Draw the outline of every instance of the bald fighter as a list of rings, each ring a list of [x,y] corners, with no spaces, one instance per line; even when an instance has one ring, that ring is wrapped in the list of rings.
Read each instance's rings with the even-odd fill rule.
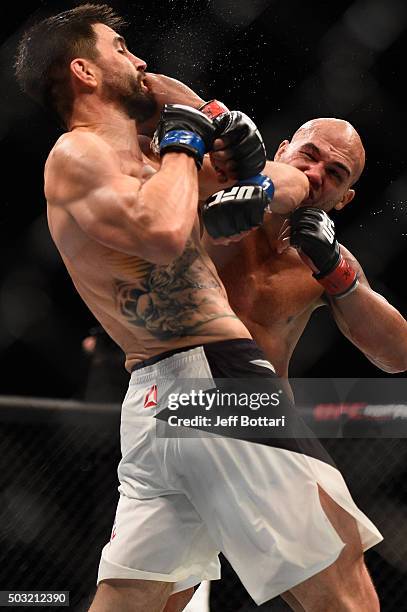
[[[214,229],[214,210],[211,211],[210,225],[216,241],[205,235],[204,243],[214,262],[227,291],[230,303],[282,377],[287,377],[291,356],[314,310],[322,306],[328,306],[340,330],[371,362],[384,371],[391,373],[407,371],[407,322],[399,312],[380,295],[372,290],[359,263],[349,250],[336,241],[334,224],[327,214],[333,209],[340,211],[355,198],[354,186],[364,168],[365,152],[359,135],[349,122],[333,118],[321,118],[309,121],[299,128],[290,141],[284,140],[276,151],[275,160],[289,164],[303,171],[310,181],[310,194],[289,218],[275,214],[267,217],[262,227],[239,240],[239,236],[222,240]],[[294,609],[309,609],[295,606],[306,601],[306,595],[301,584],[284,596]],[[233,162],[228,163],[225,153],[220,149],[212,154],[215,164],[226,172],[233,172]],[[355,558],[360,558],[360,552],[354,549]]]
[[[274,159],[292,165],[305,173],[310,183],[309,195],[289,218],[276,214],[266,217],[262,227],[250,233],[244,231],[222,240],[228,213],[221,202],[204,209],[203,218],[217,242],[205,235],[204,242],[226,287],[232,305],[281,376],[288,376],[288,366],[293,351],[314,309],[326,304],[330,307],[341,330],[375,365],[388,372],[404,371],[407,367],[407,325],[405,319],[381,296],[371,289],[360,265],[351,253],[336,241],[334,224],[326,214],[333,209],[340,211],[354,199],[354,186],[364,168],[365,154],[360,137],[351,124],[340,119],[316,119],[308,122],[298,129],[291,141],[283,140]],[[226,177],[234,177],[234,163],[223,149],[224,143],[218,139],[211,157],[220,174]],[[301,610],[311,595],[301,586],[283,595],[295,610]],[[173,90],[175,84],[163,77],[163,82],[156,90],[163,95],[167,91],[168,99],[191,100],[192,92],[178,88],[179,99]],[[360,547],[354,546],[353,552],[356,567],[363,565]],[[340,567],[346,567],[347,560],[342,558]],[[195,100],[196,105],[202,104],[203,100]],[[222,242],[230,246],[219,246]]]
[[[331,118],[322,118],[308,121],[298,129],[290,141],[285,140],[280,144],[274,159],[300,169],[307,177],[310,184],[309,195],[289,219],[277,214],[269,215],[260,229],[227,247],[217,246],[206,236],[205,244],[215,263],[226,288],[231,305],[273,364],[279,376],[287,376],[290,357],[314,310],[322,305],[328,305],[339,328],[346,337],[364,353],[369,360],[382,370],[393,373],[407,370],[407,323],[400,313],[380,295],[372,290],[358,261],[345,247],[336,241],[334,224],[327,214],[333,210],[342,211],[355,197],[354,185],[364,168],[365,154],[360,137],[351,124],[343,120]],[[217,165],[227,171],[233,167],[233,162],[226,161],[227,153],[221,150],[212,154]],[[211,224],[215,212],[212,207]]]
[[[314,611],[336,609],[346,602],[350,609],[377,611],[377,598],[363,564],[355,563],[354,549],[371,547],[382,538],[373,524],[355,505],[342,478],[318,442],[292,438],[278,445],[274,439],[262,444],[224,437],[175,437],[167,423],[155,418],[166,406],[165,397],[183,392],[182,380],[195,390],[196,381],[204,380],[198,390],[213,388],[217,377],[232,378],[253,377],[275,392],[277,382],[271,366],[229,304],[222,284],[201,242],[197,198],[234,203],[226,224],[249,230],[262,222],[266,211],[288,214],[309,194],[309,181],[303,172],[288,165],[266,161],[263,142],[254,123],[241,112],[227,112],[217,121],[212,106],[203,105],[202,112],[184,104],[164,105],[154,139],[157,155],[143,152],[136,127],[154,114],[156,101],[145,73],[146,63],[131,53],[118,29],[124,24],[108,6],[85,4],[35,24],[22,38],[16,64],[17,75],[23,89],[58,115],[67,130],[54,146],[45,166],[45,187],[50,231],[75,287],[96,318],[126,354],[126,367],[132,374],[122,410],[121,430],[120,497],[110,540],[102,550],[96,594],[91,612],[174,612],[182,610],[191,595],[191,588],[202,580],[219,578],[218,551],[225,553],[253,598],[260,603],[301,584]],[[236,166],[233,181],[222,190],[205,154],[213,150],[216,137],[224,135],[231,141],[222,149]],[[346,576],[339,586],[337,578],[346,559]]]

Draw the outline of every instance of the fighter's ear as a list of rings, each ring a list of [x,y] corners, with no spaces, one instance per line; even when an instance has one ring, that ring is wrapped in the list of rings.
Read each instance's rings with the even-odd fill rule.
[[[353,189],[348,189],[346,193],[344,195],[341,201],[337,203],[334,207],[337,211],[341,210],[348,204],[352,201],[355,195],[355,190]]]
[[[70,65],[70,69],[73,74],[81,83],[90,87],[94,87],[97,85],[96,74],[93,66],[90,62],[85,59],[77,58],[72,60]]]
[[[279,160],[289,144],[289,140],[285,139],[280,144],[275,154],[274,159],[275,161],[279,161]]]

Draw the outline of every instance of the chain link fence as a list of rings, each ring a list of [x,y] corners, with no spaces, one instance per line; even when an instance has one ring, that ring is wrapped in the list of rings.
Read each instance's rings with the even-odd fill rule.
[[[93,596],[101,548],[109,538],[118,497],[116,468],[120,458],[119,431],[119,408],[115,406],[46,400],[2,398],[0,406],[0,451],[1,461],[0,482],[0,590],[70,590],[70,609],[80,612],[87,610]],[[355,501],[383,533],[385,541],[366,554],[367,563],[381,600],[383,612],[402,612],[407,606],[407,439],[362,439],[326,439],[325,445],[347,480]],[[232,569],[224,562],[222,581],[211,583],[211,612],[243,612],[260,609],[277,611],[289,609],[278,599],[257,608],[238,581]]]

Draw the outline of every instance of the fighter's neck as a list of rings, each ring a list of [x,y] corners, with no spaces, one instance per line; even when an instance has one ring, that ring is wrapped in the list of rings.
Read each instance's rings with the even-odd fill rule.
[[[134,156],[141,160],[142,158],[142,153],[139,145],[137,128],[135,120],[127,117],[123,111],[114,107],[108,105],[95,109],[74,109],[69,126],[70,131],[79,130],[83,130],[90,131],[99,135],[118,151],[128,151]]]

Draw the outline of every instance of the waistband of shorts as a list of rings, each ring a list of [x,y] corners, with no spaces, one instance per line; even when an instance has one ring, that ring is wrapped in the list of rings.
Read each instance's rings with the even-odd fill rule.
[[[193,349],[200,348],[210,350],[220,350],[230,348],[240,349],[251,348],[257,347],[257,346],[254,340],[249,338],[236,338],[232,339],[229,339],[202,344],[192,345],[181,347],[161,353],[136,364],[132,367],[131,372],[143,370],[145,368],[156,364],[163,360],[180,353],[187,353]]]

